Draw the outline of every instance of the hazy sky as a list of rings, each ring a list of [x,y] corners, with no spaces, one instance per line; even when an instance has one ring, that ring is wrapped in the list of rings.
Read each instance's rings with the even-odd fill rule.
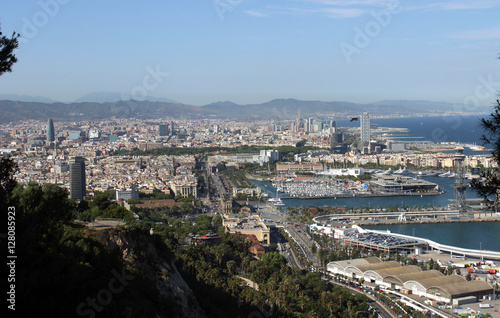
[[[116,0],[42,0],[38,1],[1,1],[0,18],[3,35],[9,35],[15,30],[24,36],[16,55],[19,60],[11,72],[0,77],[0,92],[48,97],[59,101],[71,101],[89,93],[105,91],[122,93],[139,99],[144,95],[169,98],[193,105],[229,100],[239,103],[260,103],[276,98],[294,98],[306,100],[369,102],[386,99],[424,99],[437,101],[460,102],[471,96],[480,96],[481,104],[490,105],[495,97],[477,89],[485,80],[490,82],[490,88],[500,89],[500,0],[461,1],[455,0],[427,1],[343,0],[177,0],[148,1]]]

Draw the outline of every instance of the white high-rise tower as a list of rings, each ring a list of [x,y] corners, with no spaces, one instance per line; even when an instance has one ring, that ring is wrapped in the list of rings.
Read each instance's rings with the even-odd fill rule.
[[[366,112],[361,116],[360,121],[361,137],[361,141],[364,142],[369,143],[370,141],[370,132],[371,134],[370,125],[370,117],[368,113]]]

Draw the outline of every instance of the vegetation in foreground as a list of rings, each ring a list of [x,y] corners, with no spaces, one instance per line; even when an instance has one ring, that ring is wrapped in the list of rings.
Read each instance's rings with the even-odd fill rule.
[[[344,288],[332,286],[322,281],[319,274],[302,272],[287,265],[285,260],[279,253],[271,252],[260,258],[253,257],[248,251],[249,244],[245,237],[222,233],[220,217],[215,219],[204,215],[198,216],[194,222],[184,221],[164,215],[141,223],[130,220],[127,226],[116,229],[95,231],[73,221],[74,214],[78,212],[79,206],[68,197],[67,190],[51,184],[40,185],[32,183],[25,187],[13,183],[12,173],[17,169],[10,159],[2,158],[1,192],[3,207],[12,206],[16,207],[16,249],[19,253],[19,261],[16,270],[17,310],[26,314],[41,317],[49,316],[156,317],[181,317],[182,313],[175,300],[160,293],[152,276],[152,269],[161,262],[174,263],[194,293],[204,315],[208,317],[224,317],[247,316],[253,313],[270,314],[274,317],[370,317],[365,297],[361,295],[354,296]],[[222,243],[211,246],[193,245],[185,240],[195,234],[204,234],[210,231],[217,232],[222,235]],[[111,279],[117,275],[124,278],[124,288],[118,293],[112,293],[110,300],[103,298]],[[89,204],[91,210],[107,211],[116,208],[103,198],[97,197],[96,201]],[[114,244],[110,237],[118,237],[132,246],[126,252]],[[240,276],[249,279],[259,286],[258,291],[241,280]],[[143,246],[154,246],[154,253]],[[161,261],[152,257],[156,254]]]

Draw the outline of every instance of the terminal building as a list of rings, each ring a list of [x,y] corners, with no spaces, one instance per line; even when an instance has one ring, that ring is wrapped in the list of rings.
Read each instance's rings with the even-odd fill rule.
[[[375,175],[376,179],[370,182],[371,186],[385,192],[401,193],[439,191],[439,185],[435,183],[420,179],[399,175],[380,175]]]
[[[383,262],[379,259],[375,257],[331,262],[327,266],[327,271],[334,275],[341,275],[358,280],[362,278],[366,281],[391,289],[399,291],[405,294],[413,294],[424,297],[447,303],[451,303],[455,300],[465,297],[475,297],[477,301],[483,296],[493,294],[494,290],[487,282],[478,280],[472,281],[467,281],[462,276],[456,275],[452,275],[446,276],[441,272],[434,270],[422,271],[420,267],[416,266],[402,266],[399,262],[393,261]]]
[[[369,249],[381,251],[390,254],[406,254],[413,253],[417,254],[422,250],[427,248],[427,243],[414,239],[397,237],[392,235],[368,232],[349,231],[344,236],[339,238],[344,244],[362,247]]]

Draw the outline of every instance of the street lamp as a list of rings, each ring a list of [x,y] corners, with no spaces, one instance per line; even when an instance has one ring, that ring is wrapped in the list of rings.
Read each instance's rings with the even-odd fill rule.
[[[480,242],[480,250],[481,262],[483,262],[482,247],[482,242]]]

